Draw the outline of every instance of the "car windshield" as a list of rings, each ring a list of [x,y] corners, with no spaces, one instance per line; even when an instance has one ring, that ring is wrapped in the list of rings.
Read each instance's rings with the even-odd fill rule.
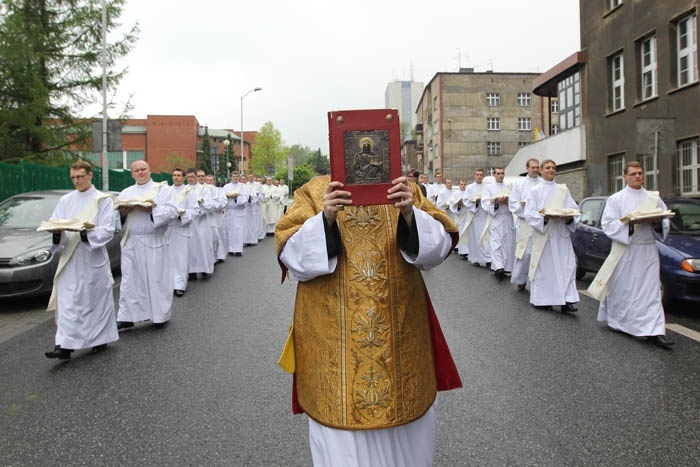
[[[675,212],[675,216],[671,220],[671,234],[680,234],[700,236],[700,202],[692,200],[675,200],[667,203],[667,208]]]
[[[25,196],[17,196],[9,199],[0,204],[0,227],[7,228],[37,228],[42,221],[49,219],[58,201],[59,197]]]

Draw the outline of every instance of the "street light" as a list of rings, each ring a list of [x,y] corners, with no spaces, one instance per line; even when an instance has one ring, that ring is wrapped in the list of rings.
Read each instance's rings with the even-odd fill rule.
[[[231,143],[230,139],[229,141],[229,136],[227,136],[227,137],[223,142],[224,147],[225,145],[226,151],[226,165],[227,169],[226,174],[227,181],[230,175],[230,170],[231,164],[229,160],[229,147]]]
[[[241,155],[239,171],[243,171],[244,165],[244,140],[243,117],[243,100],[245,97],[253,92],[257,92],[262,90],[261,86],[250,90],[243,95],[242,95],[240,99],[241,119]]]

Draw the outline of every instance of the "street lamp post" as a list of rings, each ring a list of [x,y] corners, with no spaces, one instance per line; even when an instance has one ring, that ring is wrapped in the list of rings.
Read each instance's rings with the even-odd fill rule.
[[[229,173],[231,165],[231,164],[229,160],[229,147],[231,143],[227,136],[227,138],[223,141],[223,145],[225,146],[226,150],[226,181],[230,177],[230,173]]]
[[[241,147],[240,164],[239,171],[243,171],[244,165],[244,140],[243,117],[243,99],[248,95],[253,92],[257,92],[263,89],[261,87],[257,87],[250,90],[240,97],[240,101],[241,101],[240,105],[241,115]]]

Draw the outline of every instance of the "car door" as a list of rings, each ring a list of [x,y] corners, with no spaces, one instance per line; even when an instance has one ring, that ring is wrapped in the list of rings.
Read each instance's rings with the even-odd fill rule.
[[[591,197],[583,200],[580,205],[582,216],[576,232],[576,236],[575,247],[579,263],[584,270],[589,271],[597,271],[604,261],[610,251],[611,243],[607,236],[602,231],[600,221],[607,197]]]

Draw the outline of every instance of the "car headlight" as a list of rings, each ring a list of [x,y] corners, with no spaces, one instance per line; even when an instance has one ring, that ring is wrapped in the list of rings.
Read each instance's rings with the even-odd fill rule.
[[[32,264],[37,264],[44,263],[48,261],[52,258],[52,254],[50,248],[43,248],[38,250],[37,250],[24,254],[15,257],[10,260],[9,264],[13,266],[24,266]]]
[[[697,259],[691,258],[689,259],[684,259],[681,263],[681,268],[686,271],[689,272],[700,273],[700,259]]]

